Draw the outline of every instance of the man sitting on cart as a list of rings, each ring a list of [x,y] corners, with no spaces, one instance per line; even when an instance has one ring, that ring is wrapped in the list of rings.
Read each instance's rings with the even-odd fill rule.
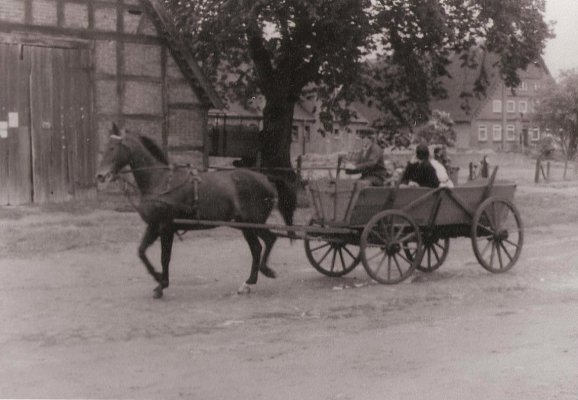
[[[420,186],[433,188],[437,188],[440,184],[435,168],[432,165],[429,159],[429,150],[427,145],[423,144],[419,144],[416,148],[415,161],[408,162],[400,183],[412,186]]]
[[[376,142],[376,136],[374,132],[368,131],[363,131],[359,133],[362,139],[362,148],[361,152],[355,155],[351,161],[346,164],[345,169],[346,174],[361,174],[361,180],[366,180],[373,186],[383,186],[387,177],[389,175],[385,167],[383,150]]]

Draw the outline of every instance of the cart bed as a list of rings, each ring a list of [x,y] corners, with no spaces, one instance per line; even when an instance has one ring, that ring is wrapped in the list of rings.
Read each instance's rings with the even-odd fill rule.
[[[375,214],[388,209],[396,209],[405,211],[413,218],[418,225],[427,225],[437,196],[425,196],[429,193],[433,194],[434,190],[422,187],[415,187],[399,188],[395,194],[396,188],[367,187],[361,190],[347,220],[343,221],[348,226],[364,226]],[[441,198],[440,207],[435,222],[436,226],[464,224],[470,224],[472,214],[484,199],[493,196],[513,200],[516,184],[506,181],[496,181],[487,194],[486,192],[487,184],[484,182],[456,187],[451,190],[439,188]],[[465,211],[464,206],[469,210],[469,214]],[[455,196],[450,195],[450,190]]]

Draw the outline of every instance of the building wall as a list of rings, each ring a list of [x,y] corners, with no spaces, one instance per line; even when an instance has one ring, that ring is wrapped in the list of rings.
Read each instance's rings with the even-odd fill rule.
[[[540,135],[535,133],[537,127],[532,121],[535,102],[540,93],[540,89],[544,87],[551,78],[547,71],[539,64],[530,64],[526,71],[521,71],[521,84],[513,91],[500,83],[491,90],[487,99],[483,106],[478,112],[472,122],[471,141],[472,147],[511,150],[518,150],[526,146],[523,139],[524,132],[530,132],[527,145],[532,146],[539,140]],[[502,116],[502,110],[505,110],[505,122]],[[484,131],[488,133],[484,140]],[[505,108],[503,102],[505,98]]]
[[[142,8],[139,0],[1,0],[0,5],[0,38],[10,38],[48,46],[55,41],[77,41],[89,46],[91,50],[92,70],[93,124],[100,150],[106,141],[112,121],[131,130],[139,131],[153,138],[170,151],[171,155],[187,151],[195,163],[202,160],[203,133],[207,122],[207,111],[194,92],[175,61],[169,49],[161,39],[152,20]]]

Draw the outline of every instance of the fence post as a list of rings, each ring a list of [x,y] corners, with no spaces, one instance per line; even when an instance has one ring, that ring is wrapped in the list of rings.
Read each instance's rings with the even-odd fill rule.
[[[546,178],[546,179],[549,183],[550,179],[550,161],[547,161]]]
[[[539,183],[539,178],[541,166],[541,160],[539,156],[536,161],[535,177],[534,179],[535,183]]]
[[[485,156],[484,156],[481,163],[481,177],[483,178],[487,178],[489,173],[489,165],[487,161],[487,157]]]
[[[302,180],[302,165],[303,161],[302,159],[302,155],[299,155],[297,159],[297,171],[296,171],[300,181]]]

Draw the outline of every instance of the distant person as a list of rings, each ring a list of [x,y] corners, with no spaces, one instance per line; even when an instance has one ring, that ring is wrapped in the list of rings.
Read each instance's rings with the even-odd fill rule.
[[[445,151],[442,147],[438,147],[434,149],[434,158],[429,160],[436,172],[437,177],[439,181],[439,186],[453,188],[454,184],[450,178],[448,169],[449,167],[449,160]]]
[[[360,134],[362,141],[362,150],[350,162],[346,164],[345,171],[348,174],[361,174],[361,180],[366,180],[373,186],[383,186],[388,175],[385,165],[384,159],[383,150],[376,142],[375,134],[368,132],[364,132]]]
[[[434,188],[439,187],[440,183],[435,169],[430,160],[428,147],[424,143],[417,146],[415,155],[416,161],[413,162],[409,162],[402,177],[401,182],[403,184],[407,184],[411,186],[418,186]]]

